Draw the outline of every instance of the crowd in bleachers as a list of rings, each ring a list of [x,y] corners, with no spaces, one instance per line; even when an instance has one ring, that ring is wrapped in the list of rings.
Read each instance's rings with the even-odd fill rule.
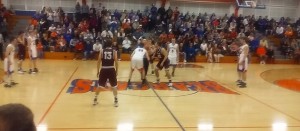
[[[3,4],[0,4],[0,51],[3,51],[3,46],[8,36],[8,24],[7,19],[10,15],[12,13],[8,10],[6,8]],[[2,61],[4,59],[3,54],[4,53],[0,53],[0,57]]]
[[[266,58],[274,58],[274,47],[278,48],[285,57],[290,58],[299,57],[299,43],[297,39],[300,31],[300,19],[294,22],[289,18],[282,17],[279,21],[265,17],[254,18],[256,16],[237,16],[233,15],[216,16],[214,13],[210,14],[204,12],[198,14],[187,12],[184,13],[179,11],[178,7],[165,9],[164,7],[157,8],[153,5],[149,8],[147,7],[142,11],[125,10],[121,11],[117,9],[113,11],[108,9],[100,3],[96,8],[93,4],[91,7],[83,3],[81,6],[78,2],[75,6],[75,14],[66,14],[60,7],[54,11],[49,7],[44,7],[34,15],[31,24],[39,31],[40,41],[42,44],[42,51],[71,51],[76,53],[80,58],[80,54],[84,54],[83,59],[93,59],[95,52],[98,52],[101,47],[97,48],[93,45],[101,45],[103,38],[112,38],[115,43],[116,50],[120,48],[119,52],[124,53],[130,53],[133,48],[139,43],[139,40],[146,37],[155,40],[163,41],[166,43],[175,37],[180,46],[180,51],[184,54],[187,61],[194,61],[196,55],[206,55],[209,62],[219,62],[220,57],[228,55],[235,55],[230,45],[239,37],[248,37],[252,54],[258,55],[261,59],[261,63],[264,65]],[[276,45],[270,44],[269,36],[273,36],[281,39],[281,45]]]

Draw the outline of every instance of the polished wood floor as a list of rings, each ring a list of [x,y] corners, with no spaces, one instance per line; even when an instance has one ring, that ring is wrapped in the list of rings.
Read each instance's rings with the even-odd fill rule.
[[[12,88],[4,88],[2,83],[0,90],[0,105],[10,103],[22,103],[31,108],[35,115],[35,120],[39,131],[66,131],[70,130],[85,131],[194,131],[300,131],[300,91],[287,89],[277,85],[275,81],[283,79],[291,79],[300,80],[300,69],[299,65],[267,65],[251,64],[248,73],[247,88],[238,88],[235,82],[237,79],[236,64],[200,63],[189,66],[184,66],[177,69],[173,82],[179,82],[192,81],[197,82],[202,81],[208,81],[217,83],[219,87],[215,85],[205,87],[194,90],[183,90],[175,89],[171,90],[154,88],[152,87],[156,86],[150,83],[155,80],[154,75],[148,75],[148,79],[149,83],[148,87],[142,90],[136,89],[130,90],[124,89],[119,91],[119,107],[113,107],[113,96],[111,91],[104,91],[100,93],[98,105],[92,106],[94,95],[92,92],[81,92],[80,88],[78,89],[79,93],[73,92],[69,92],[75,79],[88,80],[97,80],[96,73],[96,61],[49,60],[39,60],[38,64],[40,71],[38,74],[14,74],[14,80],[20,84]],[[125,82],[128,80],[129,66],[129,62],[121,61],[118,80]],[[132,81],[140,81],[139,73],[135,71]],[[161,71],[161,82],[167,82],[163,71]],[[27,60],[23,67],[28,67]]]

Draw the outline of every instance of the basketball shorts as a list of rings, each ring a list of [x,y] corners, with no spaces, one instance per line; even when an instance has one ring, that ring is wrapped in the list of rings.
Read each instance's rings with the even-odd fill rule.
[[[169,61],[170,61],[170,65],[177,65],[178,64],[177,59],[177,57],[168,57]]]
[[[9,73],[10,74],[14,72],[14,63],[12,60],[10,64],[8,61],[8,58],[5,58],[4,61],[4,71]]]
[[[31,59],[33,59],[33,60],[37,58],[37,49],[31,48],[31,57],[30,55]]]
[[[131,65],[132,69],[142,69],[144,67],[143,63],[143,59],[132,59],[131,61]]]
[[[162,67],[161,65],[162,61],[161,60],[157,63],[156,67],[160,70],[164,69],[162,68],[168,69],[169,67],[170,61],[168,59],[163,63]]]
[[[243,61],[241,60],[239,61],[242,61],[241,63],[242,64],[238,64],[237,71],[239,72],[243,72],[247,70],[248,68],[248,58],[247,58],[244,60]]]
[[[116,72],[114,68],[109,68],[107,69],[101,69],[100,71],[99,78],[98,82],[99,86],[104,87],[106,86],[106,83],[108,79],[110,85],[113,87],[117,86],[117,83]]]

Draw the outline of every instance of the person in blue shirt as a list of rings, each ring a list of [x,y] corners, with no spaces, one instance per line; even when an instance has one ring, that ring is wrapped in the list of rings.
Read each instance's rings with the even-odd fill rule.
[[[67,31],[64,35],[64,39],[65,39],[67,43],[67,48],[70,44],[70,42],[73,37],[70,31]]]
[[[196,54],[195,48],[192,41],[189,41],[189,46],[185,49],[186,59],[188,62],[195,62],[195,58]]]
[[[82,60],[85,60],[92,59],[93,49],[93,45],[92,41],[85,41],[84,48],[84,59]]]

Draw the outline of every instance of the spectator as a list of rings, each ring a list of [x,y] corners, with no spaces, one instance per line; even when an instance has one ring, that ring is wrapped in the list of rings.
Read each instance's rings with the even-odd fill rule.
[[[75,47],[76,45],[79,41],[80,40],[76,37],[75,37],[70,40],[70,44],[69,47],[71,52],[74,52],[75,51]]]
[[[54,24],[51,24],[51,25],[48,30],[48,31],[53,32],[51,31],[56,31],[56,28]]]
[[[276,31],[276,35],[281,38],[283,37],[284,29],[282,25],[278,25],[280,26],[277,26]]]
[[[8,104],[0,106],[0,130],[3,131],[36,131],[36,127],[34,123],[34,116],[31,110],[27,107],[21,104]]]
[[[59,25],[61,21],[60,20],[59,12],[58,11],[54,11],[53,16],[53,21],[55,25]]]
[[[97,39],[93,46],[93,57],[91,58],[98,59],[99,53],[102,48],[102,44],[101,44],[99,39]]]
[[[187,47],[185,51],[186,57],[187,62],[195,62],[196,58],[195,60],[196,54],[195,49],[192,42],[190,42],[188,47]]]
[[[57,44],[56,47],[58,48],[55,48],[59,51],[63,52],[67,51],[67,43],[63,36],[60,36],[58,40],[57,39]]]
[[[131,51],[131,44],[132,44],[130,40],[129,41],[128,37],[125,37],[125,38],[122,43],[122,52],[125,53],[130,53]]]
[[[75,60],[82,58],[82,56],[84,49],[84,43],[83,39],[79,39],[78,43],[75,44],[74,61]]]
[[[179,59],[183,59],[183,62],[186,63],[187,62],[186,59],[185,48],[183,43],[182,41],[179,45]]]
[[[83,34],[84,40],[85,42],[89,41],[93,41],[94,39],[93,34],[88,30],[86,30],[88,31]]]
[[[144,32],[143,32],[141,27],[139,27],[133,34],[133,40],[135,45],[136,45],[140,43],[140,38],[141,40],[144,34]]]
[[[114,33],[115,33],[118,27],[118,23],[116,19],[114,18],[116,17],[113,17],[111,22],[110,23],[110,31]]]
[[[213,53],[214,59],[216,63],[219,63],[220,62],[220,58],[225,56],[222,54],[222,46],[221,45],[219,46],[218,44],[214,44]]]
[[[76,23],[79,23],[81,20],[81,7],[79,2],[77,2],[77,4],[75,6],[75,19]]]
[[[67,31],[63,36],[66,41],[67,48],[68,46],[69,48],[70,42],[73,37],[70,31]]]
[[[274,64],[275,60],[273,47],[271,46],[267,51],[267,59],[270,63]]]
[[[113,38],[113,35],[111,31],[106,29],[102,31],[101,36],[103,38]]]
[[[123,41],[125,38],[125,34],[123,29],[119,29],[121,30],[117,33],[117,44],[120,45],[121,45]]]
[[[85,19],[88,19],[89,15],[89,6],[84,2],[83,1],[81,8],[82,17]]]
[[[286,38],[292,38],[294,34],[292,29],[291,26],[288,26],[285,31],[284,34]]]
[[[121,60],[120,55],[119,47],[117,43],[118,42],[113,42],[112,48],[116,51],[117,51],[117,57],[119,61]]]
[[[259,57],[260,61],[260,64],[266,64],[266,52],[267,54],[265,46],[261,45],[257,48],[257,51],[256,52]]]
[[[207,55],[206,53],[207,61],[207,62],[211,63],[214,62],[213,59],[213,46],[210,42],[210,45],[209,43],[206,51]]]
[[[82,60],[86,60],[93,59],[92,54],[93,56],[93,45],[91,41],[85,41],[84,50],[84,59]]]
[[[202,55],[206,55],[207,54],[206,50],[207,52],[207,44],[205,39],[201,44],[200,47],[201,51],[200,49],[200,54]]]
[[[43,49],[44,49],[41,39],[39,40],[38,41],[37,48],[38,58],[42,59],[43,57],[44,59],[44,53]]]

